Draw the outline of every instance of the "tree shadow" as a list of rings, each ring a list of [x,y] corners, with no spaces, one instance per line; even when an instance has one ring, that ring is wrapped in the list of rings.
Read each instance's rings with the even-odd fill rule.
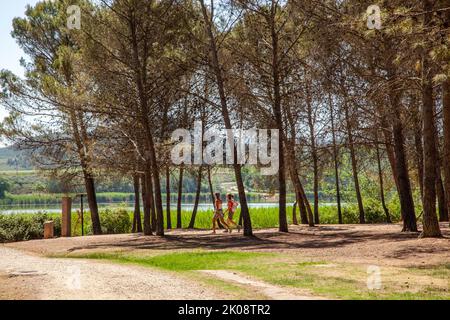
[[[69,252],[110,248],[115,248],[123,250],[155,250],[166,251],[186,249],[227,250],[276,250],[315,249],[340,248],[358,243],[362,243],[375,241],[382,242],[396,242],[409,241],[417,238],[418,233],[385,232],[387,233],[373,232],[369,230],[360,230],[348,227],[323,227],[309,228],[301,226],[293,228],[290,233],[282,233],[275,231],[258,231],[254,237],[246,237],[237,234],[231,235],[223,235],[201,234],[185,231],[174,234],[167,234],[164,238],[151,236],[135,235],[125,239],[82,245],[70,248]]]

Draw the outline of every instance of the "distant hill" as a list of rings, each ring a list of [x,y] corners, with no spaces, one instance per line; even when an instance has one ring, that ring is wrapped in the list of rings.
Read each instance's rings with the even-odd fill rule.
[[[11,147],[0,148],[0,171],[5,171],[28,170],[32,170],[33,168],[29,162],[29,158],[26,153],[26,152],[15,149],[12,145]]]

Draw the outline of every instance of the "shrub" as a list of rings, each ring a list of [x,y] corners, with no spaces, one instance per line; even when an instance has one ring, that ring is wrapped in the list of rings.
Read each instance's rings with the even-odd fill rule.
[[[359,222],[359,210],[358,205],[354,204],[349,204],[351,205],[346,205],[342,207],[343,223],[346,224],[358,224]]]
[[[108,209],[100,211],[100,215],[102,230],[103,234],[121,234],[130,233],[132,228],[132,224],[129,213],[124,209]]]
[[[36,214],[34,215],[0,215],[0,242],[4,242],[25,241],[29,240],[42,239],[44,235],[44,223],[52,219],[55,223],[55,235],[58,236],[61,234],[61,222],[59,218],[53,218],[46,214]]]

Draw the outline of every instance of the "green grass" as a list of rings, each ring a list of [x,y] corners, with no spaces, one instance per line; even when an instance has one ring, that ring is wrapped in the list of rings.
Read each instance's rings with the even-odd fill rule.
[[[321,261],[301,261],[299,257],[285,254],[230,251],[191,251],[166,254],[160,254],[148,256],[132,253],[95,253],[79,255],[69,255],[68,258],[82,258],[107,260],[118,263],[134,264],[146,267],[157,268],[187,274],[199,280],[196,270],[231,270],[242,273],[275,285],[308,290],[314,295],[331,298],[344,299],[387,299],[391,300],[406,299],[450,299],[449,289],[432,284],[433,280],[440,281],[450,278],[450,269],[446,265],[411,271],[406,268],[398,268],[394,271],[387,269],[383,274],[383,289],[373,291],[366,288],[366,266],[340,263],[322,267],[328,263]],[[425,276],[430,277],[431,283],[424,286],[418,282],[414,284],[414,274],[421,277]],[[404,287],[396,272],[406,275],[411,283],[409,288]],[[220,286],[226,285],[222,282],[208,281],[209,285]]]
[[[274,256],[272,254],[243,252],[218,251],[214,252],[202,251],[196,251],[194,252],[185,252],[159,255],[143,257],[134,255],[125,255],[118,253],[108,254],[110,253],[95,253],[82,256],[89,259],[102,259],[111,260],[122,263],[131,263],[149,267],[154,267],[174,271],[212,270],[233,269],[240,265],[247,265],[257,258]]]

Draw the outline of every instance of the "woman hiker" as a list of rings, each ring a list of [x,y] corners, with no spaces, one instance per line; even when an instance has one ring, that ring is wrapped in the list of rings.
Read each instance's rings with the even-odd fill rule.
[[[215,193],[215,213],[213,219],[213,234],[216,234],[216,222],[219,221],[226,228],[225,233],[229,232],[230,228],[224,219],[223,204],[221,197],[219,193]]]
[[[229,227],[230,234],[232,231],[231,227],[234,225],[238,230],[239,233],[240,231],[240,226],[236,223],[234,222],[233,218],[239,205],[239,202],[235,201],[234,197],[232,194],[228,194],[227,199],[227,209],[225,213],[225,214],[228,213],[226,222],[230,228]]]

